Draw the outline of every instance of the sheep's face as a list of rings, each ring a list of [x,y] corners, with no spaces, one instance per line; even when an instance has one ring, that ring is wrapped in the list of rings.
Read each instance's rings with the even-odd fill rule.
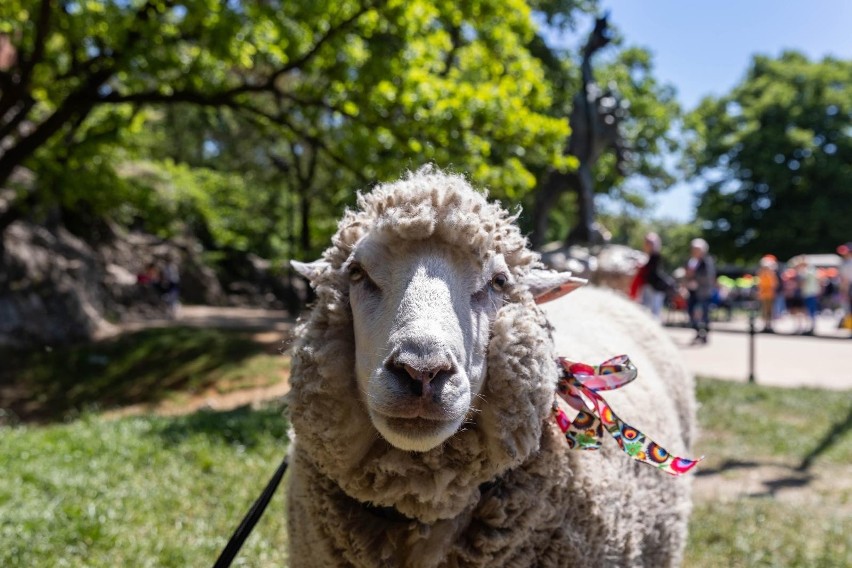
[[[429,240],[407,241],[384,239],[374,233],[361,240],[343,268],[347,272],[356,348],[356,371],[358,383],[373,424],[388,442],[403,450],[426,451],[440,444],[458,430],[472,410],[472,402],[481,390],[486,374],[486,357],[491,325],[503,301],[503,294],[512,283],[510,272],[502,256],[494,255],[483,262],[455,246]]]

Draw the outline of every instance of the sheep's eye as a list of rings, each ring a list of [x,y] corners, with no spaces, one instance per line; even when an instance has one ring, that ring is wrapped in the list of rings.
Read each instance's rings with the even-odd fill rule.
[[[368,276],[360,264],[353,263],[349,269],[349,276],[350,282],[356,283],[364,280]]]
[[[360,284],[363,288],[365,290],[371,293],[380,293],[381,290],[370,277],[364,268],[360,264],[354,263],[349,267],[349,279],[351,284]]]
[[[501,272],[494,275],[491,280],[491,285],[494,290],[499,291],[503,291],[509,283],[509,279],[507,274]]]

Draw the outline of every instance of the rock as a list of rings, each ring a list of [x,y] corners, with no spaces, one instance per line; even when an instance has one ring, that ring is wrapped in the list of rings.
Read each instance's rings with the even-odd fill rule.
[[[101,282],[103,271],[90,247],[66,231],[51,232],[39,226],[18,222],[13,224],[5,231],[0,260],[0,345],[50,344],[85,339],[99,332],[108,331],[110,325],[102,316],[105,307]]]
[[[221,306],[226,305],[284,309],[296,314],[309,293],[301,280],[278,275],[269,261],[252,254],[239,251],[226,251],[216,271],[205,263],[203,247],[191,236],[165,240],[146,233],[128,231],[108,221],[102,221],[96,236],[89,236],[93,245],[59,225],[51,229],[25,221],[15,221],[3,233],[0,242],[0,345],[25,346],[48,346],[112,335],[118,323],[170,317],[159,286],[139,284],[139,277],[150,263],[162,268],[171,261],[177,265],[180,279],[179,294],[182,303]]]

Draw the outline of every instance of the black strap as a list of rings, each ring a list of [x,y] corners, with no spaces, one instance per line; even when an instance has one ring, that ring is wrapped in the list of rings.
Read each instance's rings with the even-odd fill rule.
[[[230,566],[234,558],[260,518],[279,485],[288,466],[288,458],[286,455],[283,460],[263,491],[254,503],[232,536],[212,568],[226,568]]]

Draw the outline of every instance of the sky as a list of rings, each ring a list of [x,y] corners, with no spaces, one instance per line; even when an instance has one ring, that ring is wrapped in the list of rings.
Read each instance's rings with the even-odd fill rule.
[[[610,12],[610,21],[623,34],[625,45],[636,45],[650,50],[654,57],[655,75],[661,82],[673,85],[677,91],[677,98],[685,111],[692,110],[705,95],[724,95],[743,79],[754,53],[777,56],[785,49],[797,49],[813,60],[829,55],[852,60],[852,0],[619,0],[600,0],[601,8]],[[685,184],[679,184],[669,191],[652,199],[657,205],[653,216],[685,221],[693,219],[695,203],[694,189]],[[591,20],[588,26],[581,26],[577,35],[584,40],[591,28]]]

